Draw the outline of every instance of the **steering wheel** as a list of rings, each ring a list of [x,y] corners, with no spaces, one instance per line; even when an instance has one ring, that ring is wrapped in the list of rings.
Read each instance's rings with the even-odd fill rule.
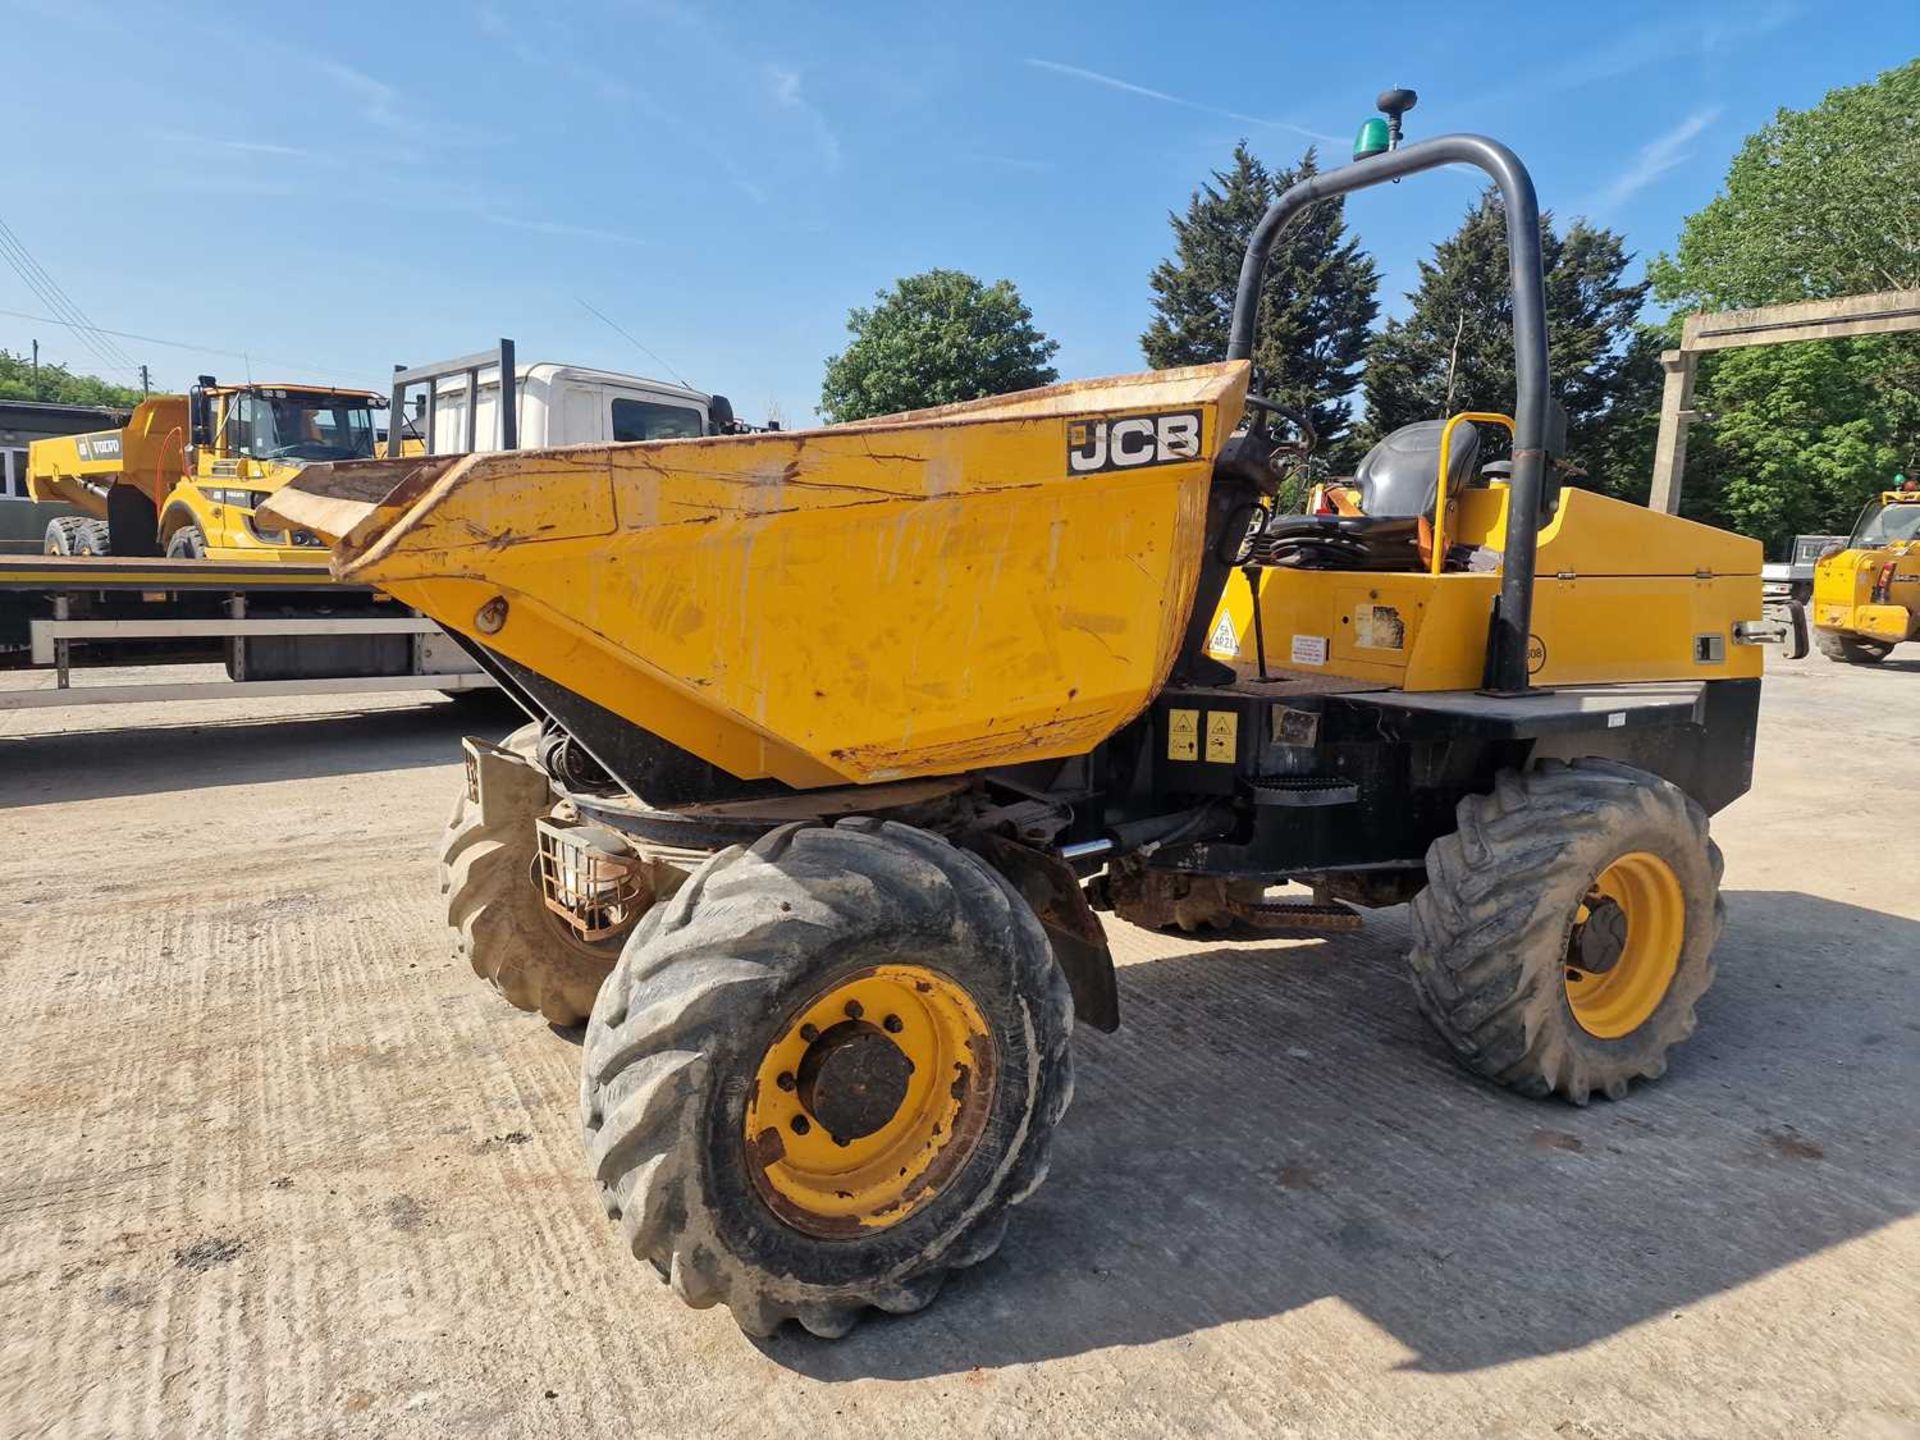
[[[1277,469],[1283,456],[1297,465],[1305,466],[1317,446],[1317,433],[1308,415],[1281,405],[1267,398],[1249,393],[1245,402],[1248,407],[1284,421],[1296,432],[1296,439],[1291,442],[1274,441],[1273,463]]]

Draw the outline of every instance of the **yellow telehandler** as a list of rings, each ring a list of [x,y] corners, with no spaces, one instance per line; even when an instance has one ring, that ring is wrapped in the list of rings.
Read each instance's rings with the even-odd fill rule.
[[[1421,1006],[1468,1069],[1531,1096],[1614,1097],[1663,1072],[1713,975],[1721,867],[1707,818],[1748,788],[1761,683],[1759,544],[1560,483],[1534,185],[1509,148],[1473,134],[1398,143],[1411,92],[1388,92],[1351,165],[1301,181],[1267,211],[1247,248],[1224,363],[1076,383],[822,430],[308,468],[272,501],[276,522],[333,537],[336,573],[383,588],[446,625],[534,718],[503,746],[467,740],[466,788],[444,839],[442,881],[457,949],[515,1003],[585,1029],[581,1115],[589,1170],[625,1244],[695,1307],[723,1303],[756,1336],[793,1319],[818,1336],[843,1334],[869,1306],[900,1313],[927,1305],[948,1273],[986,1257],[1047,1171],[1051,1134],[1072,1095],[1071,1027],[1118,1025],[1118,990],[1101,917],[1350,928],[1352,907],[1412,902],[1411,974]],[[1485,170],[1505,198],[1518,384],[1508,412],[1438,418],[1388,435],[1360,465],[1336,514],[1267,514],[1304,465],[1305,433],[1248,388],[1261,274],[1279,229],[1314,203],[1449,164]],[[1513,432],[1508,468],[1477,463],[1487,426]],[[1277,893],[1286,880],[1314,888],[1308,906]]]
[[[1849,539],[1822,556],[1815,567],[1812,600],[1814,643],[1828,658],[1848,664],[1875,664],[1886,658],[1896,644],[1920,638],[1920,482],[1897,476],[1896,485],[1867,503]]]

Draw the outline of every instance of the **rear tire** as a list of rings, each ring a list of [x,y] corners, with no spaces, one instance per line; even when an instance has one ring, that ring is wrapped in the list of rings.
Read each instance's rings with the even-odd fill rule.
[[[1893,647],[1890,643],[1867,640],[1823,631],[1815,634],[1815,644],[1822,654],[1837,662],[1852,664],[1877,664],[1889,655]]]
[[[83,553],[80,548],[82,527],[89,523],[83,516],[59,516],[48,522],[43,543],[43,553],[50,556],[71,556]]]
[[[1045,1179],[1052,1130],[1070,1100],[1072,1000],[1040,923],[1004,877],[936,835],[865,818],[831,827],[789,826],[715,856],[641,921],[593,1011],[583,1057],[582,1114],[586,1151],[605,1206],[636,1258],[650,1262],[689,1306],[727,1305],[744,1332],[765,1337],[791,1318],[820,1337],[845,1334],[870,1306],[902,1314],[929,1304],[949,1271],[985,1260],[1000,1244],[1010,1211]],[[780,1175],[835,1154],[825,1090],[813,1090],[813,1138],[802,1116],[749,1134],[769,1090],[794,1091],[791,1073],[762,1086],[793,1033],[817,1047],[849,1027],[884,1051],[874,1020],[853,1004],[825,1034],[801,1021],[851,988],[895,973],[926,976],[898,994],[959,992],[978,1027],[960,1062],[936,1048],[923,1094],[950,1096],[964,1118],[915,1133],[925,1106],[901,1101],[875,1131],[854,1130],[847,1163],[866,1164],[862,1148],[898,1133],[928,1136],[912,1161],[930,1167],[901,1187],[882,1159],[870,1209],[797,1202]],[[910,1054],[921,1026],[887,1013],[884,1026]],[[794,1067],[807,1096],[807,1058]]]
[[[207,547],[204,535],[198,526],[188,525],[174,532],[167,542],[165,553],[166,559],[204,559]]]
[[[594,945],[580,940],[545,906],[535,878],[537,835],[535,823],[546,807],[537,805],[494,817],[494,824],[469,800],[464,780],[441,844],[439,871],[454,954],[519,1010],[539,1013],[556,1026],[577,1026],[587,1018],[599,988],[617,957],[618,941]],[[536,721],[508,735],[501,746],[533,763],[540,727]]]
[[[111,553],[109,525],[105,520],[88,520],[81,523],[77,553],[92,556],[106,556]]]
[[[1542,1097],[1552,1093],[1582,1105],[1596,1092],[1622,1099],[1633,1081],[1663,1075],[1669,1049],[1695,1029],[1695,1005],[1714,977],[1712,953],[1725,919],[1719,888],[1723,864],[1701,808],[1667,780],[1610,760],[1547,761],[1526,773],[1502,772],[1492,794],[1468,797],[1458,807],[1459,830],[1432,843],[1426,861],[1429,884],[1412,902],[1414,987],[1422,1010],[1470,1070],[1522,1093]],[[1596,980],[1607,981],[1613,969],[1586,959],[1585,932],[1613,901],[1600,892],[1625,865],[1668,876],[1670,903],[1615,907],[1626,946],[1611,965],[1649,964],[1640,993],[1609,1009],[1590,998]],[[1667,954],[1650,961],[1632,947],[1639,926],[1644,936],[1668,935]]]

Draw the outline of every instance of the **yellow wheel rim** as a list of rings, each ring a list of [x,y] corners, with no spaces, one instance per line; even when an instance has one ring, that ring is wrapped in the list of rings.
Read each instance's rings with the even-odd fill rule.
[[[785,1222],[811,1235],[836,1239],[898,1224],[932,1200],[975,1153],[991,1109],[997,1068],[992,1036],[977,1006],[962,987],[932,968],[903,965],[876,967],[839,981],[799,1008],[765,1052],[747,1100],[744,1133],[750,1175],[763,1200]]]
[[[1574,933],[1568,949],[1565,989],[1572,1016],[1585,1031],[1599,1038],[1616,1039],[1632,1033],[1651,1017],[1667,994],[1677,969],[1685,936],[1685,900],[1680,881],[1666,861],[1648,852],[1632,852],[1614,861],[1600,875],[1577,912]]]

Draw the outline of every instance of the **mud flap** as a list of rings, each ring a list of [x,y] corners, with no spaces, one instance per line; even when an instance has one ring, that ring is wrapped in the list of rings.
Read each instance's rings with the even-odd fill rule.
[[[509,823],[515,818],[546,809],[552,797],[546,773],[523,756],[482,739],[468,737],[462,740],[469,802],[480,811],[485,825],[496,826]]]
[[[961,841],[1013,884],[1038,917],[1072,995],[1076,1020],[1108,1033],[1117,1030],[1120,1018],[1114,965],[1101,922],[1088,903],[1075,872],[1060,858],[993,833],[974,833]]]

